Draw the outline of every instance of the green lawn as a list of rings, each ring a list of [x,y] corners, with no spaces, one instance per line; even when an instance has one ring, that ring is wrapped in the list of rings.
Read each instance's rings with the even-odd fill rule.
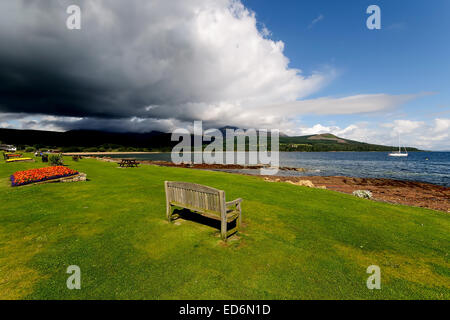
[[[448,213],[370,201],[326,190],[305,188],[288,184],[266,182],[259,178],[216,172],[149,166],[119,170],[116,164],[84,159],[77,163],[67,158],[66,162],[70,167],[86,173],[90,181],[84,182],[10,187],[9,176],[15,171],[44,165],[39,163],[0,164],[0,298],[7,299],[309,299],[450,299],[450,217]],[[165,219],[164,180],[178,180],[199,183],[226,190],[227,200],[243,197],[243,232],[226,244],[220,240],[218,229],[183,219],[176,224],[169,224]],[[68,265],[80,265],[82,276],[82,290],[67,290],[66,284]],[[366,285],[368,265],[377,265],[381,267],[382,290],[368,290]]]

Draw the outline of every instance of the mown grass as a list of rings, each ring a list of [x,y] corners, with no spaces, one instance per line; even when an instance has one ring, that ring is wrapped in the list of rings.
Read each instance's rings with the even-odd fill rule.
[[[72,168],[88,174],[89,182],[10,187],[9,175],[15,171],[44,165],[40,163],[0,164],[0,298],[9,299],[345,299],[450,299],[450,218],[448,213],[369,201],[326,190],[312,189],[281,183],[270,183],[257,178],[217,172],[147,166],[119,170],[116,164],[84,159],[77,163],[67,158],[66,162]],[[226,190],[227,200],[243,197],[243,232],[225,244],[220,240],[218,228],[184,220],[172,225],[165,221],[164,180],[178,180],[199,183]],[[82,290],[68,290],[66,285],[68,265],[80,265],[82,276]],[[368,290],[366,285],[368,265],[379,265],[381,269],[382,290]]]

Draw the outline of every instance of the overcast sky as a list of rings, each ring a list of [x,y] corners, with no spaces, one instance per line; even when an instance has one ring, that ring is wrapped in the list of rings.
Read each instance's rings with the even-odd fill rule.
[[[205,127],[238,126],[245,128],[275,128],[292,135],[332,132],[341,136],[369,142],[393,144],[399,131],[408,145],[432,149],[449,149],[449,102],[439,86],[406,86],[404,82],[394,88],[391,82],[385,89],[375,82],[371,85],[349,80],[346,75],[357,72],[369,79],[377,76],[361,66],[340,63],[338,45],[312,44],[314,34],[325,42],[332,37],[333,23],[327,8],[331,1],[322,1],[323,7],[304,6],[300,8],[302,15],[292,17],[292,2],[268,1],[264,2],[221,0],[77,0],[66,1],[17,0],[0,2],[0,127],[53,130],[94,129],[147,132],[153,130],[168,131],[177,127],[190,126],[194,120],[204,120]],[[66,9],[71,3],[81,6],[81,30],[68,30],[66,26]],[[371,35],[365,24],[365,8],[360,1],[349,1],[344,5],[356,13],[354,19],[361,24],[361,33]],[[386,27],[386,33],[401,32],[409,27],[404,21],[392,19]],[[419,102],[437,115],[426,119],[407,111],[416,108]],[[347,47],[343,53],[351,56],[362,39],[355,39],[355,44]],[[436,77],[431,72],[411,74],[410,77]],[[289,18],[291,27],[283,27]],[[394,54],[391,59],[401,59]],[[286,14],[285,20],[279,12]]]

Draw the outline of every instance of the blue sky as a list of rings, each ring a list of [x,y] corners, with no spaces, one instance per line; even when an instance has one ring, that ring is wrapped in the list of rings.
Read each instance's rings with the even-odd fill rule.
[[[259,23],[266,26],[271,32],[271,38],[285,42],[284,54],[290,59],[290,66],[301,69],[305,73],[332,68],[338,72],[336,78],[323,88],[307,98],[327,96],[344,96],[381,93],[394,94],[414,94],[426,92],[435,93],[410,101],[395,111],[363,115],[327,116],[301,116],[302,123],[308,127],[317,124],[346,126],[358,121],[385,122],[403,119],[414,121],[431,121],[436,118],[450,118],[450,104],[450,1],[445,0],[425,1],[363,1],[359,0],[337,1],[299,1],[291,0],[277,1],[243,0],[244,4],[255,12]],[[366,26],[366,8],[373,3],[381,8],[382,30],[369,30]]]

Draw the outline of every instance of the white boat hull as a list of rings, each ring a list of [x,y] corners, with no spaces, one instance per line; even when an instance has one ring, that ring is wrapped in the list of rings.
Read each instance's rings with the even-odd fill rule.
[[[407,157],[408,155],[408,153],[390,153],[389,156],[396,157]]]

